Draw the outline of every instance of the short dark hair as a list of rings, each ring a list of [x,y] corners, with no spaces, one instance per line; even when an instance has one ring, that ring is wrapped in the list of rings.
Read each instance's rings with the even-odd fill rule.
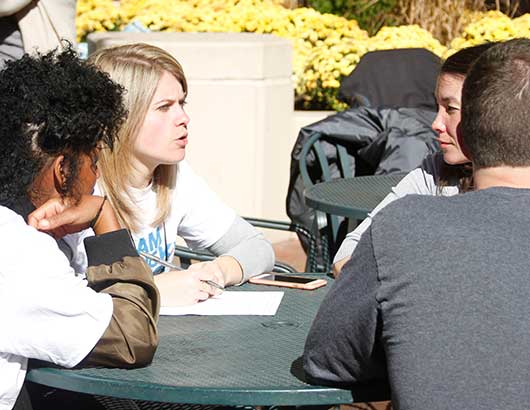
[[[57,156],[63,155],[65,159],[66,181],[60,192],[61,196],[76,198],[81,154],[89,154],[97,145],[102,143],[110,147],[126,115],[122,100],[123,89],[113,82],[108,75],[78,58],[70,45],[63,52],[53,51],[45,54],[25,55],[19,60],[8,62],[0,75],[0,204],[9,207],[28,194],[37,175]]]
[[[447,58],[443,63],[440,70],[440,73],[455,74],[460,75],[465,77],[472,65],[482,53],[498,43],[496,42],[488,42],[461,49],[456,52]]]
[[[462,94],[462,119],[460,124],[463,143],[476,169],[499,166],[530,166],[530,39],[520,38],[500,43],[486,51],[476,60],[464,82]]]

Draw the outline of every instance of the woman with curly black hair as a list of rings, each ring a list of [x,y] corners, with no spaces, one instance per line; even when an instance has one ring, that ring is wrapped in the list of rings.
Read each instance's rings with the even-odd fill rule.
[[[149,268],[138,256],[127,230],[121,230],[104,198],[91,195],[97,175],[96,165],[100,149],[112,149],[116,133],[125,115],[122,99],[122,89],[105,74],[78,59],[74,51],[69,48],[60,54],[54,52],[34,57],[26,55],[18,61],[10,62],[0,74],[0,324],[0,408],[24,407],[22,401],[15,405],[29,358],[41,359],[69,367],[80,364],[131,367],[145,365],[151,361],[158,342],[156,323],[158,313],[159,297]],[[24,220],[33,211],[29,217],[33,225],[45,224],[59,217],[67,224],[53,231],[55,236],[93,226],[97,235],[85,241],[89,265],[85,279],[76,275],[53,238],[28,226]],[[111,247],[113,257],[104,251]]]

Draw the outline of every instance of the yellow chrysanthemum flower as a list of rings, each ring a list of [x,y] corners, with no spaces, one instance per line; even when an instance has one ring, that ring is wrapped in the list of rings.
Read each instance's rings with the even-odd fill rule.
[[[369,37],[366,31],[360,29],[356,21],[329,14],[322,14],[311,8],[288,9],[282,6],[282,0],[122,0],[118,3],[112,0],[78,0],[76,23],[79,41],[92,31],[119,30],[135,20],[154,31],[203,32],[243,32],[270,33],[289,40],[293,43],[293,78],[297,100],[314,107],[338,109],[344,108],[344,104],[337,102],[336,93],[342,79],[351,72],[364,54],[369,51],[400,48],[423,47],[442,57],[446,57],[459,49],[488,41],[498,41],[516,37],[530,37],[530,13],[512,20],[501,12],[492,11],[484,13],[464,11],[465,20],[469,22],[459,37],[453,39],[448,49],[428,32],[416,25],[393,27],[383,27],[374,37]]]

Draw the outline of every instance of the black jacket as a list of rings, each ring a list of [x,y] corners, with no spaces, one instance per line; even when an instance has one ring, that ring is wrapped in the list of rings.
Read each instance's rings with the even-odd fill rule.
[[[303,197],[304,186],[299,169],[300,154],[304,144],[313,133],[318,132],[324,135],[332,135],[350,143],[352,148],[349,152],[353,154],[351,176],[407,172],[419,166],[425,156],[439,149],[435,132],[430,128],[436,114],[434,111],[410,108],[375,108],[361,107],[352,108],[330,116],[325,119],[302,128],[291,153],[290,178],[286,202],[287,213],[292,221],[311,229],[314,214],[312,209],[308,208]],[[330,143],[323,142],[323,148],[330,163],[332,176],[340,177],[337,167],[336,151]],[[320,170],[312,154],[307,158],[310,174],[318,176],[314,182],[318,182]]]

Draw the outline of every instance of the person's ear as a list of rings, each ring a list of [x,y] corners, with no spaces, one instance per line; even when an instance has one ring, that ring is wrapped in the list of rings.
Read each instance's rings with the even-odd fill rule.
[[[58,193],[64,192],[66,185],[67,175],[67,171],[65,163],[65,159],[63,155],[59,155],[53,162],[54,187]]]
[[[467,158],[471,161],[472,159],[470,155],[469,150],[467,147],[463,138],[463,135],[461,129],[461,123],[459,123],[456,130],[458,143],[460,147],[460,149],[465,156]]]

